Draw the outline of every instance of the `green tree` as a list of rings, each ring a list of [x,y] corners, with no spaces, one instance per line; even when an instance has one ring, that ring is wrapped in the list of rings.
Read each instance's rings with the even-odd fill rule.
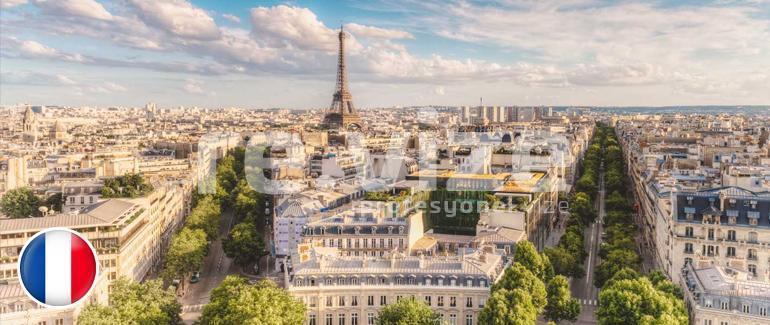
[[[424,302],[419,301],[412,297],[401,299],[394,304],[387,305],[379,311],[376,322],[379,325],[433,325],[440,322],[440,315],[436,313],[428,306]]]
[[[191,229],[185,226],[181,231],[172,237],[171,243],[165,259],[165,266],[163,274],[164,279],[170,280],[180,276],[184,276],[201,268],[207,249],[208,242],[206,240],[206,235],[201,229]]]
[[[535,247],[531,242],[525,240],[516,244],[513,260],[529,270],[539,278],[543,280],[546,274],[546,267],[541,256],[537,251]]]
[[[643,277],[636,279],[629,279],[616,281],[601,290],[599,296],[599,306],[597,312],[599,324],[607,325],[614,324],[677,324],[684,325],[689,324],[688,316],[682,300],[656,289],[648,278]]]
[[[545,314],[546,319],[556,322],[563,320],[576,321],[581,309],[580,304],[577,299],[572,298],[571,295],[567,278],[563,276],[557,276],[549,281],[547,288],[547,297],[548,303],[545,309]]]
[[[197,201],[197,203],[186,220],[186,227],[193,229],[199,229],[203,231],[209,241],[217,237],[219,231],[221,212],[220,205],[212,195],[205,195]]]
[[[179,324],[181,320],[179,315],[181,311],[181,305],[177,302],[174,292],[170,290],[163,290],[160,280],[152,280],[141,283],[131,282],[123,277],[112,283],[112,289],[109,299],[109,306],[104,306],[92,304],[85,307],[78,317],[77,323],[87,325],[130,324],[148,325],[155,324]]]
[[[580,262],[577,261],[576,255],[571,253],[563,247],[559,246],[551,248],[545,248],[543,253],[548,257],[552,264],[556,274],[563,275],[569,277],[580,278],[584,276],[585,272]]]
[[[227,239],[223,243],[223,250],[227,256],[234,259],[235,264],[243,267],[256,261],[264,249],[264,244],[262,238],[258,235],[255,224],[248,222],[241,222],[232,229]]]
[[[579,178],[575,185],[575,191],[582,192],[588,194],[591,198],[595,198],[598,188],[595,179],[594,173],[586,173]]]
[[[145,182],[144,177],[140,174],[134,173],[130,173],[125,175],[119,176],[112,178],[108,178],[104,180],[104,185],[101,192],[101,196],[105,198],[133,198],[145,196],[153,190],[153,187],[149,184]]]
[[[614,276],[617,272],[626,267],[634,269],[638,269],[641,262],[641,259],[636,252],[628,250],[613,250],[608,253],[606,259],[602,260],[600,264],[596,267],[595,274],[595,284],[598,288],[604,286],[605,282]]]
[[[221,186],[224,193],[232,193],[237,183],[238,178],[233,166],[234,162],[233,156],[228,154],[224,157],[218,161],[216,172],[217,185]],[[228,195],[220,199],[224,199],[227,204],[232,204],[233,197]]]
[[[583,235],[582,230],[579,226],[570,226],[560,240],[559,246],[564,248],[571,254],[580,260],[583,260],[587,254],[584,247],[584,239]]]
[[[588,194],[583,192],[578,192],[573,198],[570,204],[570,212],[575,215],[579,216],[583,224],[588,224],[593,221],[596,217],[596,213],[593,205],[593,201],[592,197]]]
[[[254,221],[260,221],[264,214],[263,198],[261,194],[253,189],[245,179],[238,180],[238,182],[234,191],[234,206],[236,214],[240,220],[246,219],[250,219]]]
[[[266,324],[285,325],[304,324],[306,306],[301,301],[291,296],[284,290],[268,280],[263,280],[254,285],[249,285],[244,278],[230,275],[226,277],[220,285],[212,291],[210,302],[203,309],[200,324],[204,325],[213,324]]]
[[[30,188],[26,187],[18,188],[7,191],[0,200],[0,210],[4,214],[11,218],[22,218],[31,217],[35,215],[40,204],[40,199],[34,194]]]
[[[642,276],[636,270],[626,267],[616,272],[610,279],[605,282],[605,286],[610,286],[614,282],[624,280],[634,280],[639,278]]]
[[[42,205],[40,206],[44,206],[54,211],[62,211],[63,197],[62,193],[56,193],[46,198],[46,200],[40,204]]]
[[[479,324],[492,325],[530,325],[536,323],[539,311],[537,305],[532,301],[532,297],[526,290],[520,289],[500,289],[493,292],[479,315]]]
[[[537,309],[536,314],[539,314],[547,303],[545,286],[542,280],[539,278],[531,271],[517,262],[515,262],[507,268],[499,281],[492,286],[492,291],[503,289],[510,291],[514,289],[521,289],[531,296],[531,299]]]
[[[678,286],[674,284],[659,270],[655,270],[646,276],[656,288],[658,290],[669,294],[680,299],[683,299],[683,294],[682,289]]]
[[[609,211],[629,211],[631,207],[630,206],[627,199],[617,191],[614,191],[607,197],[606,202],[606,206]]]

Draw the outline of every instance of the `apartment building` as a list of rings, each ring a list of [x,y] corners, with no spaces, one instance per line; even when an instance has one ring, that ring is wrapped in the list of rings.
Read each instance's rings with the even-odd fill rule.
[[[770,192],[757,193],[735,187],[688,192],[672,192],[672,223],[671,254],[674,268],[680,268],[692,263],[697,268],[715,265],[745,271],[751,279],[770,282],[770,207]]]
[[[685,302],[692,316],[690,323],[700,325],[729,325],[733,324],[748,325],[762,325],[770,323],[770,283],[750,280],[751,275],[725,267],[714,266],[699,268],[693,265],[689,265],[682,270],[682,277],[681,284],[684,289],[685,297]]]
[[[103,292],[95,294],[93,300],[106,301],[101,295],[109,293],[109,282],[122,276],[137,281],[142,280],[160,263],[161,253],[169,243],[171,234],[181,226],[184,216],[189,213],[193,184],[183,179],[154,183],[155,190],[145,197],[134,199],[106,199],[81,210],[35,218],[0,219],[0,280],[8,284],[0,284],[0,312],[0,323],[4,324],[54,324],[68,320],[67,324],[72,323],[80,306],[70,310],[68,314],[62,314],[61,310],[49,309],[39,309],[23,292],[18,281],[17,269],[19,254],[26,241],[39,231],[53,227],[64,227],[72,229],[84,235],[94,247],[98,255]],[[29,319],[19,315],[36,315],[37,320]]]
[[[410,256],[396,251],[381,257],[367,257],[343,256],[336,247],[314,247],[309,249],[288,280],[288,292],[301,300],[308,306],[306,321],[308,325],[374,324],[378,310],[401,299],[412,298],[423,301],[441,316],[443,322],[450,324],[478,325],[478,315],[489,297],[491,285],[497,281],[507,265],[501,255],[496,254],[490,245],[479,249],[463,249],[460,254],[452,256]]]

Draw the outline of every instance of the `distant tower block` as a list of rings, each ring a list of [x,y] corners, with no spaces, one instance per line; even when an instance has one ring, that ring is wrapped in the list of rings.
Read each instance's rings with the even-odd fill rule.
[[[347,71],[345,60],[345,32],[340,27],[339,38],[339,50],[338,65],[335,92],[333,98],[332,103],[324,118],[323,124],[330,129],[361,129],[362,125],[358,113],[353,105],[352,96],[348,88]]]

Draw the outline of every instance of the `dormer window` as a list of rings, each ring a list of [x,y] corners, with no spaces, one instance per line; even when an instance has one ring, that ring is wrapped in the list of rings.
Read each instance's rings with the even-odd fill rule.
[[[751,202],[750,200],[750,205],[752,209],[756,209],[757,203],[757,201],[756,200],[752,200]]]
[[[688,205],[692,205],[693,200],[693,196],[687,196],[686,199],[687,199],[687,203]]]

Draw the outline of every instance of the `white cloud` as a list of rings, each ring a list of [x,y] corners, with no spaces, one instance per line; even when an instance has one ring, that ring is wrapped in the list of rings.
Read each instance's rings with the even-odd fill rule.
[[[55,49],[44,45],[38,42],[30,40],[24,40],[26,41],[21,41],[18,48],[21,53],[31,57],[47,58],[51,58],[59,56],[59,52]]]
[[[211,16],[203,10],[194,6],[188,2],[183,0],[170,0],[166,1],[144,0],[129,0],[138,11],[139,17],[148,24],[156,26],[174,35],[186,38],[202,40],[209,40],[218,39],[221,35],[219,30]]]
[[[335,32],[325,26],[312,11],[306,8],[292,7],[283,5],[272,7],[260,7],[251,9],[251,18],[253,29],[253,34],[256,41],[273,47],[280,48],[311,50],[335,51],[337,42]]]
[[[47,13],[59,16],[76,16],[101,20],[111,20],[113,17],[101,4],[93,0],[36,0],[35,3]]]
[[[25,0],[2,0],[4,1],[0,1],[0,8],[5,9],[25,4],[29,1]]]
[[[241,21],[241,19],[237,16],[230,14],[222,14],[222,17],[225,19],[230,21],[234,23],[240,23]]]
[[[77,83],[67,76],[60,74],[54,74],[42,73],[25,71],[23,72],[3,72],[0,76],[3,84],[33,85],[40,86],[63,86],[74,85]]]
[[[121,85],[117,84],[113,82],[103,82],[105,83],[95,84],[90,83],[87,85],[83,85],[79,88],[81,91],[93,93],[104,94],[109,94],[121,92],[125,92],[129,89]]]
[[[356,23],[349,23],[344,26],[345,30],[358,37],[380,39],[413,39],[414,37],[411,33],[404,31],[392,29],[379,28],[379,27],[361,25]]]
[[[755,95],[768,90],[767,68],[770,64],[770,20],[759,18],[753,8],[746,6],[657,7],[653,4],[625,2],[597,5],[591,0],[568,1],[502,1],[499,7],[469,3],[420,2],[410,6],[409,20],[388,22],[411,27],[401,30],[351,23],[345,25],[348,64],[352,83],[367,82],[396,85],[407,84],[447,100],[462,93],[491,91],[482,83],[499,83],[501,89],[543,89],[530,98],[553,98],[546,92],[603,93],[594,91],[600,87],[616,87],[615,92],[654,87],[689,94],[713,92],[738,94],[747,98],[767,98]],[[72,53],[33,41],[19,41],[12,36],[3,38],[3,57],[56,60],[108,67],[134,68],[202,75],[272,75],[287,80],[326,80],[333,83],[337,46],[337,28],[327,27],[310,9],[285,5],[251,8],[250,29],[216,25],[210,14],[186,1],[129,0],[110,3],[111,21],[97,19],[98,9],[90,16],[70,10],[56,17],[49,2],[38,4],[44,10],[29,13],[23,20],[2,21],[6,35],[45,34],[61,37],[77,35],[120,47],[139,49],[140,56],[115,52],[103,56]],[[446,38],[437,53],[416,55],[401,41],[416,37],[405,30],[416,30],[423,28],[418,36],[433,32]],[[205,93],[202,81],[191,79],[181,85],[182,90],[192,93]],[[488,54],[486,59],[462,58],[464,53]],[[234,22],[240,21],[236,15],[221,14],[222,18]],[[473,44],[480,44],[484,49],[475,51]],[[441,96],[450,85],[453,92]]]
[[[193,79],[186,79],[184,86],[183,84],[183,89],[187,92],[193,94],[200,94],[204,93],[203,87],[203,83],[199,80]]]

